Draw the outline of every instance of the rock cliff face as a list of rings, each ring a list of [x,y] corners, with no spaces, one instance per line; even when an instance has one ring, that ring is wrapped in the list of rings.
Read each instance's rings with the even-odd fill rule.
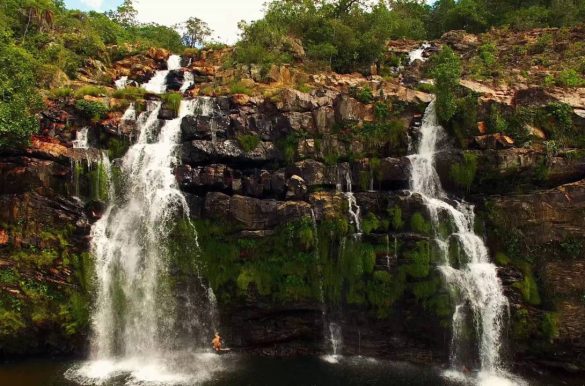
[[[208,89],[210,81],[233,77],[233,71],[220,68],[212,52],[200,57],[184,57],[181,71],[169,74],[171,87],[180,85],[186,71],[192,72],[196,82],[185,95],[210,94],[211,114],[187,116],[181,122],[181,164],[175,167],[176,178],[188,201],[198,234],[204,275],[217,295],[223,335],[233,348],[269,355],[315,354],[331,351],[325,327],[331,321],[341,326],[344,353],[387,357],[427,363],[447,361],[453,307],[436,267],[439,257],[432,239],[429,216],[419,196],[409,193],[409,142],[415,141],[422,111],[432,95],[377,76],[318,74],[310,76],[310,90],[293,88],[300,75],[289,67],[273,67],[265,83],[254,82],[258,68],[243,69],[243,82],[262,91],[252,96],[234,92],[223,95]],[[111,159],[120,157],[135,134],[135,125],[114,112],[99,122],[88,121],[71,108],[71,100],[48,106],[42,120],[42,136],[33,139],[30,149],[0,156],[0,229],[0,324],[0,354],[72,351],[83,347],[87,340],[92,271],[88,239],[91,224],[104,208],[105,173],[100,163],[102,151],[108,151]],[[461,152],[453,139],[436,160],[443,183],[455,197],[464,195],[478,206],[480,220],[511,304],[509,354],[516,362],[561,366],[566,370],[584,370],[585,326],[585,251],[585,156],[579,151],[548,152],[541,147],[520,148],[494,137]],[[115,63],[111,73],[142,83],[161,67],[169,53],[154,51]],[[88,125],[90,149],[72,149],[73,134]],[[467,40],[448,35],[443,42],[467,51],[475,48]],[[473,162],[471,181],[461,182],[453,171]],[[506,104],[476,87],[482,95],[481,110],[491,103]],[[175,114],[169,109],[158,118],[172,118]],[[519,98],[521,91],[509,91]]]

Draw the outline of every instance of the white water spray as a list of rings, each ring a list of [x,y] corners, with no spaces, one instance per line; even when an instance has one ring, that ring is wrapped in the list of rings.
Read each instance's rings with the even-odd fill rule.
[[[128,81],[128,76],[122,76],[114,82],[117,89],[122,89],[126,88]]]
[[[190,71],[185,71],[184,74],[184,78],[183,83],[180,89],[180,92],[183,93],[187,91],[190,87],[194,85],[194,76],[192,72]]]
[[[425,50],[431,47],[431,45],[430,44],[425,42],[421,46],[414,50],[410,52],[409,53],[409,64],[410,64],[414,63],[417,59],[423,62],[427,60],[423,55]]]
[[[180,55],[171,55],[167,61],[167,70],[162,70],[156,71],[153,77],[146,83],[141,86],[148,92],[156,94],[162,94],[166,92],[167,86],[167,76],[171,70],[176,70],[180,68]]]
[[[346,180],[346,192],[344,192],[348,202],[348,212],[351,220],[355,226],[356,230],[355,236],[359,238],[362,234],[361,221],[361,209],[357,202],[356,198],[352,191],[352,184],[351,175],[349,171],[347,171],[345,176]]]
[[[479,342],[479,354],[481,367],[478,380],[497,377],[509,382],[509,377],[503,370],[500,356],[502,330],[507,302],[494,264],[490,263],[488,251],[483,241],[474,231],[474,215],[473,206],[464,202],[449,203],[434,165],[437,144],[445,137],[444,129],[438,124],[434,100],[427,108],[420,131],[421,135],[417,153],[410,156],[411,166],[411,176],[410,183],[412,192],[420,194],[431,216],[437,244],[442,252],[443,261],[439,269],[443,274],[456,299],[456,311],[453,316],[452,366],[457,366],[459,359],[457,353],[463,334],[463,312],[467,306],[471,309]],[[449,242],[457,242],[462,248],[462,260],[456,266],[449,260]],[[439,231],[440,215],[447,216],[453,224],[454,230],[451,235],[441,235]]]
[[[157,117],[161,107],[161,102],[156,102],[136,120],[140,133],[136,144],[130,147],[122,161],[121,172],[125,180],[125,188],[111,202],[103,217],[93,225],[91,250],[95,257],[96,281],[96,301],[92,317],[91,361],[79,368],[73,369],[66,374],[71,379],[88,384],[104,382],[122,372],[130,374],[131,378],[142,379],[144,368],[150,366],[148,380],[160,384],[174,383],[177,379],[182,381],[195,375],[180,372],[196,367],[200,377],[210,369],[204,369],[205,354],[188,350],[187,360],[176,345],[178,303],[170,288],[168,266],[170,255],[166,244],[176,218],[182,216],[189,218],[189,208],[173,174],[173,168],[177,163],[177,147],[180,140],[180,124],[185,115],[194,113],[198,100],[182,101],[178,118],[165,122],[161,129]],[[205,330],[203,335],[210,336],[213,320],[203,321],[214,317],[214,297],[210,288],[206,288],[210,309],[203,311],[188,297],[182,307],[190,314],[181,316],[189,322],[187,331],[197,333],[193,329]],[[190,341],[189,346],[197,346],[198,341]],[[180,362],[190,362],[183,367]]]

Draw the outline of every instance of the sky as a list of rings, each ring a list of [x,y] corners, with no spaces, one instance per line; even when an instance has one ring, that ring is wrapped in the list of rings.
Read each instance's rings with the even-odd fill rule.
[[[142,22],[153,22],[169,26],[182,22],[192,16],[197,17],[208,23],[211,29],[215,32],[212,38],[227,43],[234,43],[238,38],[238,32],[237,23],[241,20],[251,21],[262,17],[265,0],[135,0],[135,6],[139,12],[138,19]],[[93,10],[102,12],[107,10],[115,9],[123,0],[64,0],[69,9],[78,9],[86,11]]]

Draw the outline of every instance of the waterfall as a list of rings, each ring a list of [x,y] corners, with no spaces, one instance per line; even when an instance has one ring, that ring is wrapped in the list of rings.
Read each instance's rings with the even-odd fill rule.
[[[389,235],[386,235],[385,239],[386,245],[386,252],[385,256],[386,260],[386,266],[389,270],[390,268],[390,256],[389,239]]]
[[[422,62],[426,61],[426,59],[423,55],[424,51],[430,47],[432,46],[428,43],[426,42],[421,45],[421,46],[410,52],[409,53],[409,64],[413,63],[417,60],[424,61]]]
[[[132,101],[124,113],[121,119],[123,121],[135,121],[136,119],[136,114],[135,103],[133,102]]]
[[[88,129],[89,128],[85,127],[76,132],[76,139],[72,141],[72,144],[73,148],[80,149],[88,149],[89,145],[88,144]]]
[[[184,76],[184,80],[179,92],[183,93],[187,91],[190,87],[194,85],[194,76],[192,72],[190,71],[185,71]]]
[[[321,358],[330,363],[338,363],[340,355],[339,355],[342,344],[342,333],[341,326],[333,322],[328,321],[327,308],[325,301],[321,264],[321,260],[319,252],[319,241],[317,223],[316,217],[313,209],[311,207],[311,213],[313,230],[315,237],[315,259],[317,264],[319,277],[319,297],[321,305],[321,313],[324,335],[330,344],[330,353]]]
[[[175,179],[173,168],[178,163],[177,150],[180,139],[180,126],[183,116],[194,113],[199,100],[182,101],[178,118],[167,121],[161,127],[158,118],[162,102],[154,102],[138,119],[139,138],[122,159],[121,173],[125,182],[122,190],[116,191],[103,217],[94,224],[91,231],[91,251],[95,259],[96,281],[96,298],[92,316],[91,361],[79,369],[72,369],[66,374],[70,379],[104,381],[123,372],[129,373],[132,378],[159,383],[177,376],[184,377],[184,367],[202,366],[195,371],[199,377],[209,374],[210,369],[202,362],[212,360],[206,357],[176,358],[184,347],[178,346],[177,329],[183,327],[188,332],[210,337],[215,314],[215,299],[210,288],[203,286],[208,298],[198,303],[192,300],[189,287],[183,293],[173,294],[170,282],[168,241],[176,219],[181,216],[189,219],[189,207]],[[192,348],[201,350],[201,339],[194,339],[190,333],[187,342],[189,355],[195,355]],[[142,369],[149,366],[147,379]],[[181,311],[181,321],[176,317]]]
[[[357,202],[356,198],[352,191],[352,183],[350,171],[346,171],[346,192],[344,192],[348,202],[348,211],[351,222],[355,225],[356,231],[355,236],[360,237],[362,233],[361,222],[361,209]]]
[[[167,84],[166,85],[168,73],[172,70],[176,70],[180,68],[180,55],[170,55],[167,61],[167,70],[162,70],[156,71],[153,77],[146,83],[141,86],[148,92],[156,94],[162,94],[166,92]]]
[[[509,381],[508,376],[503,369],[500,355],[503,324],[507,302],[494,264],[490,263],[488,250],[482,239],[474,231],[474,207],[466,202],[456,202],[451,204],[442,188],[434,163],[437,145],[445,136],[444,129],[438,124],[434,101],[427,107],[420,130],[421,136],[417,153],[409,156],[411,163],[411,174],[410,183],[412,192],[420,194],[430,214],[437,243],[442,251],[443,260],[439,268],[452,291],[456,302],[456,310],[453,316],[452,368],[461,365],[457,352],[464,333],[463,312],[467,307],[471,310],[478,342],[479,355],[481,368],[478,377],[479,381],[502,376],[501,382]],[[450,241],[460,244],[465,259],[454,266],[449,258],[448,247]],[[446,216],[453,223],[455,230],[451,235],[440,235],[439,228],[440,215]]]
[[[115,84],[116,89],[122,89],[126,88],[128,81],[128,76],[122,76],[114,82]]]

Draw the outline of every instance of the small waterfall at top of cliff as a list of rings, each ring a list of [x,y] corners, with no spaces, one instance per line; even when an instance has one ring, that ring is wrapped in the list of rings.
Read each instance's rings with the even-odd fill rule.
[[[121,168],[123,187],[117,191],[103,217],[94,224],[91,233],[91,250],[95,259],[96,279],[96,299],[92,317],[91,361],[79,368],[68,371],[67,377],[83,384],[100,384],[121,373],[128,374],[133,381],[126,384],[172,384],[208,378],[218,365],[216,354],[204,353],[208,338],[212,336],[215,308],[213,292],[201,283],[205,299],[193,299],[189,292],[175,294],[169,267],[171,256],[169,242],[177,218],[189,219],[189,208],[172,171],[177,162],[177,147],[180,142],[180,126],[184,116],[195,113],[199,103],[198,99],[182,102],[178,118],[161,123],[157,118],[161,107],[161,102],[150,103],[148,110],[138,117],[139,138],[122,159]],[[198,251],[192,251],[192,259],[196,258]]]
[[[128,81],[128,76],[122,76],[114,82],[117,89],[122,89],[126,88]]]
[[[413,63],[417,60],[423,61],[423,62],[427,60],[425,59],[428,59],[423,56],[425,50],[431,47],[430,43],[425,42],[419,47],[414,50],[409,52],[409,64]]]
[[[156,71],[153,77],[146,83],[141,86],[148,92],[156,94],[161,94],[166,92],[167,86],[167,76],[171,70],[176,70],[180,68],[180,61],[181,59],[179,55],[170,55],[167,61],[167,70],[162,70]]]
[[[478,342],[480,368],[477,381],[481,384],[514,384],[514,380],[503,370],[500,354],[503,325],[507,303],[497,272],[496,266],[490,262],[487,248],[483,241],[474,231],[474,207],[464,202],[453,202],[448,200],[447,195],[442,188],[434,163],[437,146],[445,135],[444,129],[438,124],[435,108],[434,100],[427,107],[420,130],[421,135],[417,153],[410,156],[411,166],[411,174],[410,183],[412,192],[420,194],[430,214],[437,243],[442,250],[443,260],[439,268],[452,292],[457,307],[453,317],[452,367],[462,366],[458,353],[461,338],[464,334],[462,318],[465,309],[471,310]],[[463,252],[460,262],[452,262],[448,252],[450,242],[457,243]],[[445,219],[453,224],[454,229],[450,235],[442,235],[439,231],[439,219]],[[454,370],[447,375],[461,374]]]

